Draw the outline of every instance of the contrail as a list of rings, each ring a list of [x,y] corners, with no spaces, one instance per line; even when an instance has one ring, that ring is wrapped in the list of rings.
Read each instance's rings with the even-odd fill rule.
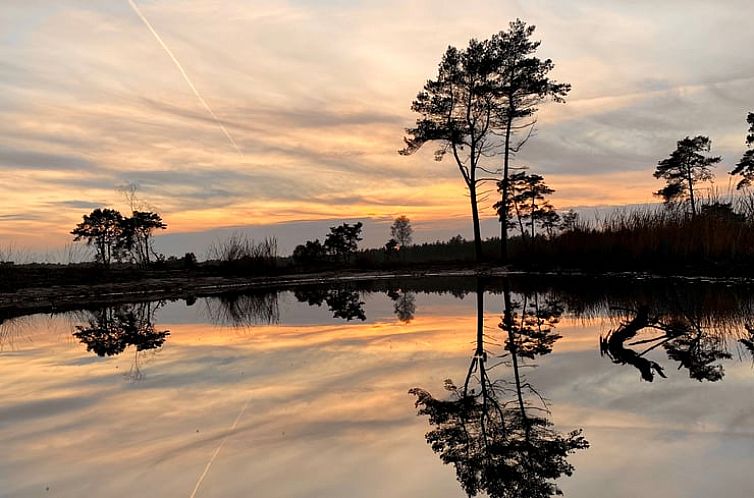
[[[242,416],[246,410],[252,397],[250,395],[246,401],[241,410],[238,414],[230,429],[226,435],[222,440],[211,456],[199,478],[196,483],[192,493],[191,492],[190,498],[195,498],[200,487],[203,481],[224,445],[228,438],[233,434]]]
[[[184,79],[196,97],[214,120],[232,145],[239,154],[243,155],[241,150],[222,122],[213,111],[206,101],[202,96],[195,86],[179,61],[175,56],[171,50],[165,43],[138,7],[133,0],[128,0],[129,4],[137,15],[143,22],[177,67]]]

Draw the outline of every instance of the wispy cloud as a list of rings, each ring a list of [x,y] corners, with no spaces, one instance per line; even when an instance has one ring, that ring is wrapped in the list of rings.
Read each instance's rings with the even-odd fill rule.
[[[49,2],[6,0],[0,13],[0,196],[0,215],[11,216],[0,224],[0,238],[15,238],[33,244],[62,244],[87,207],[77,201],[124,208],[115,185],[139,182],[145,199],[162,210],[172,232],[317,219],[356,218],[382,219],[403,213],[422,223],[467,217],[468,201],[453,164],[434,162],[430,148],[411,158],[397,156],[404,130],[415,118],[408,107],[425,80],[435,74],[439,57],[448,44],[463,45],[471,37],[487,37],[518,16],[536,25],[541,54],[556,61],[556,78],[574,84],[567,104],[542,106],[537,133],[516,160],[548,176],[560,207],[649,201],[657,187],[650,171],[681,136],[706,133],[728,165],[743,151],[746,114],[754,97],[746,68],[754,67],[754,53],[742,49],[753,41],[748,22],[754,15],[754,3],[733,1],[722,7],[704,2],[639,2],[599,1],[475,2],[461,13],[452,1],[293,2],[262,0],[253,4],[207,0],[95,3],[76,0]]]

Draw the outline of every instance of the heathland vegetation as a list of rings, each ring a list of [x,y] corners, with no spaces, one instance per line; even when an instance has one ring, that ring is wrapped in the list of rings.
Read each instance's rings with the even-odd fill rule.
[[[449,240],[414,244],[414,231],[408,215],[396,217],[381,248],[360,248],[364,226],[361,222],[336,224],[320,239],[301,241],[290,256],[279,254],[276,239],[255,240],[239,233],[214,244],[202,262],[192,253],[169,257],[156,252],[153,238],[168,227],[155,208],[136,201],[136,187],[124,190],[131,214],[126,216],[108,207],[93,209],[72,229],[73,241],[83,243],[91,252],[94,262],[64,265],[14,264],[14,258],[0,253],[0,287],[6,291],[30,285],[83,284],[126,281],[180,274],[186,276],[269,275],[343,269],[379,269],[458,265],[504,265],[525,270],[602,271],[638,271],[731,274],[754,274],[754,192],[749,189],[754,176],[754,112],[747,116],[749,128],[742,157],[728,172],[736,181],[736,189],[722,194],[714,186],[715,171],[722,159],[712,153],[712,142],[705,134],[681,138],[666,158],[658,160],[653,175],[665,184],[654,193],[662,203],[629,209],[614,209],[602,216],[587,217],[572,210],[557,210],[550,198],[555,191],[542,175],[519,161],[516,154],[533,139],[538,108],[547,102],[563,104],[572,86],[549,77],[556,64],[536,56],[541,44],[533,39],[535,28],[518,19],[506,29],[485,40],[471,39],[465,48],[449,47],[441,57],[436,77],[427,81],[410,107],[417,115],[416,125],[407,129],[402,155],[414,154],[431,142],[435,146],[434,159],[451,163],[459,172],[470,197],[472,241],[458,235]],[[500,220],[501,236],[483,239],[480,227],[480,204],[488,201]],[[491,202],[480,190],[483,184],[496,187],[497,194]]]

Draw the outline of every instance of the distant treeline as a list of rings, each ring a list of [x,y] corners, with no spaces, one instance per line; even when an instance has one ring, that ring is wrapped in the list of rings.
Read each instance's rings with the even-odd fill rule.
[[[566,213],[557,226],[536,233],[524,228],[509,240],[509,259],[513,267],[526,270],[600,271],[648,271],[662,273],[754,275],[754,195],[745,193],[728,202],[710,196],[697,200],[696,214],[684,209],[683,205],[655,206],[614,211],[600,218],[584,220],[574,213]],[[144,235],[140,247],[149,248],[153,255],[149,260],[123,257],[109,263],[99,257],[94,264],[58,265],[14,265],[8,262],[0,264],[0,289],[10,290],[35,283],[44,286],[77,283],[119,282],[178,272],[199,276],[270,275],[289,273],[331,271],[339,269],[370,270],[430,267],[434,265],[471,267],[478,264],[475,244],[458,235],[448,240],[413,244],[411,222],[406,216],[396,218],[391,230],[391,236],[382,248],[359,248],[363,227],[361,223],[336,225],[322,238],[308,241],[296,247],[291,256],[280,256],[274,237],[257,241],[237,233],[211,246],[207,261],[199,261],[192,252],[180,257],[156,255],[151,248],[151,236]],[[494,265],[498,260],[499,238],[489,238],[482,242],[482,260]],[[114,248],[110,254],[130,255]]]

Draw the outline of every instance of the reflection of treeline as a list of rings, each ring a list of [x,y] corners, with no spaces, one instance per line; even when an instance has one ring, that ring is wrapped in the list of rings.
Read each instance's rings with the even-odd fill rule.
[[[331,289],[319,287],[305,287],[294,292],[296,299],[300,302],[305,302],[312,306],[320,306],[324,303],[333,314],[333,318],[340,318],[349,321],[357,319],[362,321],[366,320],[366,315],[363,308],[364,304],[358,291],[346,288],[339,288]]]
[[[572,316],[588,320],[604,316],[613,317],[616,321],[625,318],[630,311],[646,305],[652,315],[662,318],[677,316],[691,316],[703,326],[723,331],[728,327],[738,329],[754,320],[754,293],[751,285],[704,281],[687,282],[673,279],[638,279],[630,276],[607,278],[520,274],[504,277],[486,277],[485,293],[502,295],[507,284],[514,295],[523,297],[536,295],[545,302],[551,300],[556,301]],[[416,294],[448,294],[460,299],[476,292],[476,279],[472,277],[399,277],[342,283],[333,286],[312,284],[296,286],[294,295],[298,301],[320,306],[327,305],[336,318],[360,319],[364,311],[364,297],[371,293],[386,294],[394,303],[397,315],[414,315]],[[260,290],[252,293],[227,293],[219,298],[208,298],[208,306],[214,310],[222,305],[224,312],[210,311],[210,317],[216,317],[220,323],[250,321],[246,318],[239,321],[238,316],[247,313],[256,316],[249,323],[273,323],[279,319],[276,306],[279,290]],[[219,319],[225,313],[232,317],[227,320]]]
[[[206,299],[206,316],[213,323],[221,325],[242,326],[278,324],[280,319],[279,299],[280,291],[259,291],[251,293],[227,293]],[[312,306],[326,306],[334,318],[348,321],[357,320],[366,321],[365,303],[362,298],[367,291],[362,290],[353,285],[332,288],[317,286],[305,286],[295,289],[293,294],[297,301]],[[407,323],[413,320],[416,310],[415,293],[392,286],[385,294],[393,303],[393,311],[399,321]]]
[[[754,286],[743,282],[669,279],[644,279],[633,276],[603,278],[587,276],[561,276],[545,274],[514,274],[504,277],[485,277],[485,291],[489,294],[503,294],[505,286],[509,285],[514,294],[537,294],[555,298],[564,305],[570,314],[588,319],[607,314],[619,318],[623,317],[626,309],[635,309],[642,305],[648,305],[653,314],[671,314],[680,311],[697,314],[705,324],[720,323],[729,320],[740,322],[754,312]],[[350,283],[351,287],[362,292],[373,292],[384,293],[399,289],[407,292],[429,294],[449,294],[459,298],[476,292],[476,279],[472,277],[430,277],[421,278],[413,277],[381,279]]]
[[[589,447],[589,443],[578,429],[568,432],[559,432],[550,420],[551,404],[524,375],[524,366],[534,366],[530,362],[550,353],[561,336],[556,329],[566,308],[552,293],[542,294],[536,291],[514,292],[509,280],[497,281],[504,309],[497,330],[485,326],[483,280],[476,284],[476,345],[463,383],[445,380],[446,395],[437,397],[421,386],[410,389],[420,416],[426,416],[430,427],[424,438],[443,463],[453,466],[459,484],[469,497],[484,494],[493,498],[520,498],[562,495],[556,480],[573,473],[575,467],[567,460],[571,454]],[[721,361],[732,357],[725,349],[725,338],[700,326],[696,317],[681,309],[672,318],[653,316],[646,305],[634,310],[623,310],[630,317],[601,340],[603,351],[616,363],[629,365],[640,371],[644,380],[652,381],[656,373],[665,377],[663,366],[645,355],[659,348],[694,380],[713,382],[721,380],[725,372]],[[754,345],[754,327],[746,326],[748,338],[740,342],[750,351]]]
[[[754,360],[754,305],[749,288],[716,284],[683,284],[665,281],[625,285],[625,281],[584,278],[578,280],[543,277],[536,279],[521,277],[485,278],[485,293],[504,297],[509,323],[500,325],[504,330],[515,329],[516,333],[507,338],[506,351],[516,350],[518,358],[526,359],[549,353],[560,336],[553,331],[563,315],[589,320],[608,317],[612,330],[602,330],[601,351],[616,363],[636,367],[644,380],[652,381],[655,375],[666,376],[662,364],[646,356],[652,351],[664,352],[667,360],[685,371],[690,378],[702,381],[719,381],[725,374],[722,362],[733,357],[732,348],[738,348],[740,357],[751,356]],[[299,287],[293,293],[297,301],[314,306],[326,305],[334,319],[366,321],[365,296],[371,293],[384,293],[393,303],[396,319],[409,323],[416,313],[416,293],[449,293],[462,300],[468,293],[478,297],[478,279],[464,278],[440,279],[396,279],[345,284],[335,288],[314,285]],[[273,323],[279,320],[278,291],[263,293],[227,295],[207,301],[210,319],[215,322],[235,325]]]
[[[666,281],[657,282],[647,281],[634,285],[626,285],[625,281],[584,278],[576,280],[547,277],[536,279],[524,276],[485,280],[485,292],[514,298],[508,309],[532,333],[521,335],[529,346],[535,345],[541,349],[532,352],[539,355],[549,350],[560,336],[551,334],[549,330],[564,312],[587,321],[607,316],[614,326],[622,325],[603,339],[601,349],[617,363],[629,364],[640,370],[643,378],[652,381],[655,372],[665,376],[660,365],[643,357],[656,348],[664,352],[669,360],[688,373],[690,378],[702,381],[715,381],[723,378],[724,370],[721,361],[732,359],[732,348],[738,348],[740,355],[754,357],[754,304],[749,287],[717,284],[682,284]],[[461,299],[468,293],[476,293],[477,279],[459,278],[379,281],[352,285],[362,293],[383,292],[396,303],[395,313],[400,318],[401,296],[411,295],[409,306],[415,307],[415,293],[450,293]],[[323,296],[332,291],[309,289],[308,294]],[[625,323],[634,323],[635,333],[626,334]],[[644,322],[635,322],[639,310],[645,310]],[[643,344],[647,346],[637,351],[631,348]],[[526,357],[527,349],[521,346],[520,353]],[[335,312],[334,316],[343,318],[347,316]],[[357,291],[351,289],[350,294],[355,296]]]
[[[632,315],[631,319],[623,322],[618,328],[609,332],[605,337],[600,339],[602,353],[607,354],[615,363],[631,365],[640,371],[643,379],[652,382],[655,374],[666,378],[663,367],[659,363],[649,359],[646,354],[655,349],[662,348],[666,353],[668,358],[678,363],[678,369],[685,368],[688,372],[690,378],[700,381],[720,381],[724,376],[724,368],[720,361],[730,359],[732,355],[728,352],[725,336],[717,331],[705,327],[692,316],[682,313],[665,318],[650,315],[648,306],[640,306]],[[747,344],[748,340],[741,338],[742,343]]]

